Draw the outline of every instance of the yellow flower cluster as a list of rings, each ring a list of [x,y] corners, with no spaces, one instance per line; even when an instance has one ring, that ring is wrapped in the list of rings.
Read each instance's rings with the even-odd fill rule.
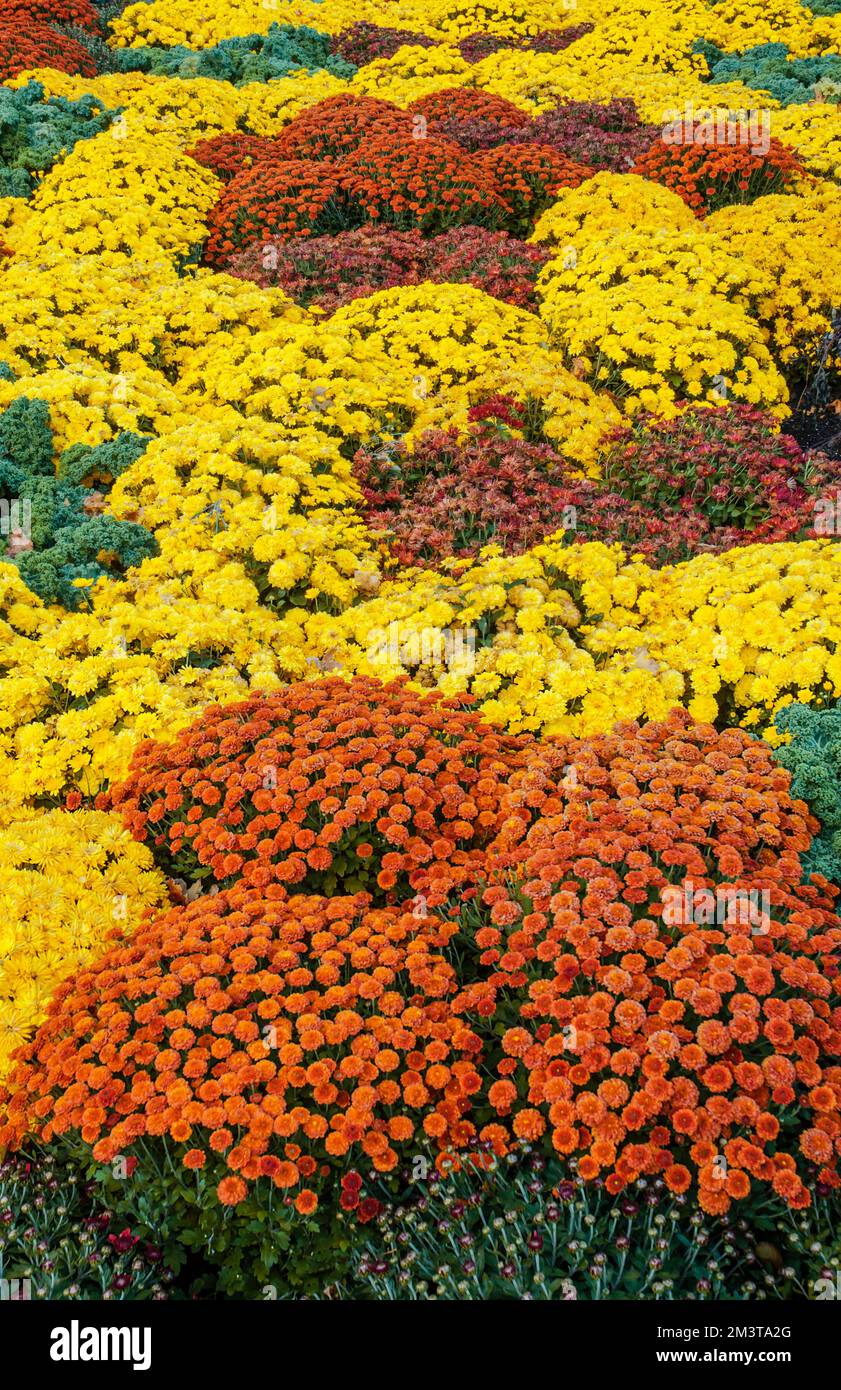
[[[164,433],[188,422],[189,416],[178,396],[162,377],[149,373],[132,372],[112,373],[96,366],[80,364],[41,371],[35,375],[20,375],[13,384],[0,378],[0,408],[5,408],[20,396],[41,399],[50,404],[51,424],[55,448],[58,453],[77,443],[96,445],[110,439],[122,430],[144,433]]]
[[[26,72],[6,84],[12,87],[24,85],[31,78],[36,78],[44,88],[46,97],[63,96],[73,100],[90,93],[110,109],[123,108],[122,116],[115,119],[114,138],[128,140],[140,131],[149,135],[163,133],[183,149],[211,135],[243,129],[266,137],[276,133],[305,107],[349,89],[349,83],[325,71],[234,87],[225,81],[206,78],[183,80],[139,73],[107,73],[91,79],[51,69]]]
[[[697,31],[726,52],[734,52],[769,43],[784,44],[793,58],[835,50],[826,41],[833,29],[827,30],[826,21],[817,19],[800,0],[732,0],[718,0],[706,8],[705,26]]]
[[[117,45],[125,47],[147,45],[173,46],[180,44],[196,49],[207,48],[225,39],[265,33],[271,24],[306,25],[324,32],[337,33],[350,26],[355,20],[365,18],[372,22],[382,23],[383,9],[398,8],[387,3],[377,6],[379,20],[369,0],[332,0],[327,4],[314,0],[211,0],[201,9],[189,0],[140,0],[128,6],[112,23],[111,30]]]
[[[173,575],[172,556],[162,555],[133,570],[125,583],[102,583],[89,590],[91,608],[74,613],[40,604],[9,564],[0,564],[0,824],[43,798],[55,798],[74,785],[89,795],[125,773],[134,747],[144,738],[174,736],[205,704],[242,699],[252,688],[266,689],[278,683],[277,622],[259,602],[256,588],[237,563],[220,564],[215,554],[193,550],[187,575]]]
[[[376,60],[359,69],[351,84],[351,91],[389,101],[404,108],[411,103],[436,91],[448,88],[473,85],[471,66],[461,57],[457,48],[438,45],[430,48],[417,45],[405,45],[392,58]]]
[[[670,111],[682,111],[687,101],[699,110],[713,102],[729,108],[777,107],[776,101],[739,83],[720,84],[712,88],[704,80],[701,67],[688,74],[661,69],[653,65],[635,66],[618,61],[610,62],[580,51],[587,39],[582,39],[558,54],[536,54],[514,50],[500,50],[472,66],[470,84],[503,97],[531,112],[547,111],[567,100],[586,100],[606,102],[615,97],[632,97],[642,120],[656,124],[668,121]]]
[[[235,559],[255,585],[261,604],[273,610],[304,603],[314,608],[344,608],[359,594],[354,576],[377,570],[372,540],[356,511],[362,497],[351,475],[351,468],[331,439],[312,427],[291,440],[280,427],[255,417],[247,421],[231,410],[227,424],[194,422],[151,443],[144,454],[117,481],[108,500],[115,516],[137,520],[153,532],[161,549],[162,569],[176,579],[190,575],[193,556],[200,553],[205,564],[214,556],[218,571]]]
[[[792,105],[773,114],[772,132],[775,138],[795,149],[810,173],[818,177],[837,181],[841,180],[841,107],[824,102]]]
[[[207,235],[204,217],[217,200],[222,186],[214,175],[185,156],[174,139],[162,132],[151,134],[140,128],[130,131],[130,123],[122,116],[105,132],[77,144],[71,153],[43,178],[31,201],[31,214],[22,225],[13,248],[20,256],[34,260],[49,247],[64,257],[124,253],[154,262],[164,254],[186,254]]]
[[[371,350],[389,361],[395,380],[395,401],[412,394],[415,411],[410,437],[427,428],[465,425],[469,408],[491,394],[511,394],[540,401],[546,415],[545,433],[558,440],[571,460],[592,465],[605,432],[619,422],[617,413],[610,399],[596,396],[586,384],[576,379],[548,348],[546,326],[535,316],[494,299],[470,285],[426,285],[382,291],[338,310],[330,320],[330,329],[360,334],[367,354]]]
[[[717,404],[726,398],[767,408],[782,418],[788,413],[788,391],[756,324],[742,308],[719,295],[662,282],[658,276],[647,274],[631,277],[610,290],[583,290],[576,298],[573,314],[554,319],[550,306],[544,311],[554,340],[569,361],[579,363],[594,387],[619,395],[628,414],[648,409],[668,419],[677,415],[686,401]]]
[[[48,999],[58,984],[101,952],[110,932],[131,930],[148,910],[162,907],[167,901],[166,886],[146,847],[134,842],[115,817],[95,812],[70,813],[56,810],[17,822],[14,827],[0,830],[0,898],[4,907],[0,921],[0,1080],[7,1071],[12,1052],[29,1038],[45,1016]]]
[[[767,333],[750,314],[755,305],[773,292],[773,282],[734,246],[722,245],[700,225],[677,196],[634,175],[600,174],[574,190],[562,190],[555,205],[540,220],[533,239],[553,242],[558,251],[538,279],[541,314],[566,362],[582,368],[593,386],[620,395],[629,414],[645,409],[671,418],[686,401],[716,404],[727,398],[762,405],[784,417],[788,391],[767,347]]]
[[[814,348],[831,326],[832,310],[837,307],[841,282],[841,188],[828,181],[807,182],[793,194],[762,197],[748,206],[729,206],[709,216],[703,224],[712,255],[717,261],[723,248],[745,267],[756,267],[762,280],[754,294],[751,313],[768,332],[774,358],[783,363]]]
[[[575,250],[580,240],[597,241],[621,231],[644,228],[679,230],[694,227],[698,221],[683,199],[665,186],[631,173],[623,174],[600,172],[574,189],[560,190],[557,200],[538,220],[531,241],[541,243],[548,243],[559,248]]]
[[[245,281],[199,268],[178,276],[172,259],[161,251],[151,259],[127,251],[69,256],[51,247],[37,261],[17,253],[0,280],[0,327],[4,336],[4,358],[17,372],[64,364],[86,364],[116,373],[156,373],[178,387],[178,379],[192,352],[215,334],[231,340],[243,340],[273,324],[310,322],[310,317],[278,290],[262,290]]]
[[[383,586],[377,596],[339,616],[291,614],[282,623],[290,645],[298,645],[297,674],[305,675],[314,655],[325,669],[390,676],[407,669],[419,683],[452,692],[467,690],[480,699],[484,715],[513,729],[585,735],[608,729],[616,720],[662,718],[674,704],[683,704],[699,720],[722,718],[766,733],[776,710],[795,699],[818,702],[841,695],[841,544],[822,541],[750,546],[659,571],[600,542],[568,546],[553,538],[524,555],[510,558],[489,546],[476,562],[453,562],[448,573],[409,572]]]

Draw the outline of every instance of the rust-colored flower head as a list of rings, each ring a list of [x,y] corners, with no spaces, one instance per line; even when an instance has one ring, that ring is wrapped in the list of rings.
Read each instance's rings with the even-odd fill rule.
[[[520,1137],[544,1135],[559,1153],[576,1157],[581,1177],[604,1176],[614,1192],[640,1176],[663,1173],[672,1191],[684,1191],[694,1180],[704,1209],[719,1213],[749,1193],[753,1182],[770,1183],[793,1207],[805,1204],[816,1166],[825,1164],[824,1182],[836,1183],[841,1137],[841,1037],[837,971],[841,927],[831,905],[836,891],[817,876],[807,886],[799,857],[814,824],[802,803],[794,803],[765,746],[736,729],[721,734],[677,711],[664,724],[625,725],[600,738],[547,744],[512,779],[508,819],[488,859],[497,861],[497,876],[467,918],[476,951],[469,982],[453,1004],[454,1012],[482,1020],[499,1042],[485,1054],[492,1110]],[[788,1160],[784,1177],[777,1171],[781,1155]]]
[[[294,118],[273,140],[280,158],[303,160],[338,160],[351,153],[375,133],[395,136],[399,134],[411,136],[411,121],[407,114],[394,104],[377,98],[349,93],[341,93],[307,108]]]
[[[371,909],[367,897],[292,897],[277,884],[262,888],[241,886],[166,912],[59,989],[45,1024],[24,1051],[0,1103],[8,1103],[0,1144],[16,1145],[33,1130],[45,1139],[73,1131],[106,1163],[139,1141],[164,1136],[185,1167],[215,1184],[220,1203],[236,1207],[259,1178],[297,1194],[297,1211],[308,1215],[318,1202],[312,1186],[351,1159],[388,1173],[428,1119],[442,1148],[480,1082],[471,1058],[479,1045],[471,1029],[451,1014],[446,1001],[456,988],[455,972],[442,953],[456,927],[433,913],[421,919],[405,908]]]
[[[685,143],[667,143],[658,139],[635,162],[633,172],[663,184],[675,192],[700,216],[732,204],[749,204],[759,197],[786,191],[796,179],[807,174],[802,161],[794,151],[776,139],[769,138],[765,147],[754,148],[744,137],[747,131],[733,130],[734,141],[728,141],[725,130],[724,142],[708,143],[687,138]]]
[[[135,837],[149,844],[161,865],[172,878],[211,878],[226,885],[240,878],[258,885],[279,881],[298,891],[372,890],[387,893],[431,892],[459,875],[484,849],[498,829],[501,800],[507,780],[535,742],[529,736],[510,736],[490,726],[458,700],[410,690],[405,680],[385,684],[367,677],[325,679],[296,683],[273,695],[208,710],[172,744],[146,743],[137,750],[126,781],[103,796],[99,804],[119,811]]]

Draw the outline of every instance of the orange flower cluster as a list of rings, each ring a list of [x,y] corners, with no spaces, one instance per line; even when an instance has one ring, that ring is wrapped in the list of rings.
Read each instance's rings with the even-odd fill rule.
[[[415,889],[441,894],[496,832],[506,781],[534,744],[530,736],[510,736],[486,724],[459,701],[411,691],[405,679],[386,685],[365,676],[348,682],[335,678],[293,684],[274,695],[209,710],[173,744],[146,743],[137,749],[126,782],[99,797],[98,806],[119,810],[134,837],[147,842],[163,867],[191,878],[202,868],[222,884],[242,879],[260,886],[276,880],[310,891],[332,891],[336,883],[385,891]]]
[[[220,1203],[235,1206],[246,1197],[249,1184],[263,1177],[294,1199],[297,1210],[308,1215],[318,1205],[317,1188],[348,1155],[387,1173],[420,1130],[465,1143],[474,1130],[460,1118],[481,1081],[471,1059],[480,1045],[469,1027],[450,1013],[445,997],[455,989],[454,972],[441,953],[455,927],[432,915],[422,920],[400,909],[370,910],[367,897],[289,897],[278,884],[261,889],[240,886],[158,917],[58,991],[47,1020],[14,1076],[14,1093],[0,1091],[0,1105],[9,1102],[0,1144],[15,1145],[35,1129],[44,1140],[77,1130],[99,1161],[108,1162],[144,1137],[162,1137],[184,1165],[214,1183]]]
[[[219,178],[227,183],[239,173],[264,160],[275,160],[277,156],[277,143],[275,139],[241,132],[234,132],[212,136],[199,142],[186,153],[198,163],[208,168]]]
[[[528,116],[503,98],[479,90],[459,89],[424,96],[405,111],[381,99],[340,94],[304,110],[274,139],[227,133],[198,143],[190,154],[229,183],[209,218],[211,235],[203,253],[208,265],[223,266],[232,253],[262,238],[288,239],[337,233],[372,221],[431,234],[472,223],[524,234],[561,188],[576,186],[593,173],[548,145],[505,145],[485,153],[468,154],[454,139],[442,137],[458,119],[477,119],[512,132],[528,124]]]
[[[344,162],[345,187],[367,220],[387,222],[402,230],[416,227],[430,235],[458,225],[477,223],[496,227],[507,223],[510,210],[480,159],[470,155],[454,143],[431,136],[421,139],[406,138],[399,140],[378,131]]]
[[[807,1207],[814,1183],[839,1188],[841,1086],[837,890],[817,874],[806,884],[800,858],[817,825],[764,744],[740,730],[717,731],[677,710],[663,723],[620,725],[604,737],[539,742],[495,732],[455,701],[360,677],[300,683],[274,696],[212,711],[172,745],[145,744],[109,801],[164,865],[198,880],[202,866],[226,886],[139,928],[57,993],[46,1022],[21,1053],[1,1099],[0,1146],[75,1130],[103,1161],[145,1136],[169,1136],[186,1167],[207,1172],[223,1204],[237,1205],[260,1176],[295,1192],[298,1211],[313,1211],[325,1180],[364,1158],[387,1173],[422,1131],[444,1154],[481,1141],[503,1154],[518,1140],[553,1148],[614,1194],[643,1175],[661,1175],[672,1192],[696,1190],[702,1208],[719,1214],[763,1184],[795,1208]],[[387,899],[383,907],[356,889],[357,865]]]
[[[570,159],[551,146],[536,144],[526,145],[502,144],[475,157],[487,172],[499,196],[511,210],[513,219],[508,219],[508,229],[526,236],[536,219],[549,207],[563,188],[575,188],[594,174],[593,170]]]
[[[808,1180],[838,1186],[837,1156],[841,1149],[841,1013],[836,1002],[841,926],[831,907],[835,890],[817,876],[806,887],[798,855],[814,826],[802,804],[793,802],[765,746],[734,730],[721,734],[677,711],[666,724],[620,726],[608,737],[548,748],[512,779],[508,821],[497,844],[497,881],[483,893],[480,921],[471,908],[471,936],[478,953],[476,977],[452,1004],[455,1013],[481,1019],[499,1044],[483,1060],[495,1072],[486,1096],[496,1116],[481,1134],[504,1148],[512,1131],[519,1139],[549,1141],[559,1153],[576,1157],[582,1178],[601,1176],[614,1194],[643,1174],[660,1174],[676,1193],[697,1182],[700,1204],[718,1214],[761,1181],[795,1207],[809,1206]]]
[[[676,193],[700,216],[732,204],[750,204],[759,197],[786,191],[796,178],[805,176],[805,168],[796,153],[776,139],[770,139],[767,153],[756,153],[746,144],[673,144],[657,141],[634,162],[634,173],[663,184]]]
[[[14,16],[26,22],[36,21],[54,25],[58,24],[88,29],[96,34],[102,34],[102,26],[98,12],[91,0],[3,0],[2,9],[3,18]]]
[[[411,121],[407,113],[392,103],[378,98],[342,93],[324,100],[304,110],[291,121],[274,140],[280,158],[320,160],[338,160],[349,154],[374,133],[402,137],[411,136]]]
[[[5,82],[28,69],[51,68],[64,72],[89,77],[95,76],[97,71],[96,63],[86,48],[69,36],[48,24],[32,18],[16,8],[13,12],[0,14],[0,82]]]
[[[456,87],[437,90],[414,101],[408,109],[411,114],[421,114],[429,123],[438,122],[488,121],[506,128],[524,127],[530,124],[530,115],[504,98],[477,88]]]
[[[234,176],[208,216],[209,237],[204,250],[205,261],[212,266],[221,264],[233,251],[262,237],[271,237],[281,240],[334,233],[354,223],[348,208],[340,167],[328,161],[286,160],[277,162],[273,158],[260,160],[252,167],[246,167]]]

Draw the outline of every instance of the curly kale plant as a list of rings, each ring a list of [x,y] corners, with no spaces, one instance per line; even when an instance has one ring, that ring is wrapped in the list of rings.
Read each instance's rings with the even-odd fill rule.
[[[48,405],[43,401],[20,397],[0,415],[0,537],[7,561],[16,564],[23,580],[43,601],[75,609],[84,601],[84,587],[73,581],[90,581],[122,572],[158,552],[153,535],[141,525],[100,514],[105,508],[107,490],[116,478],[142,454],[150,440],[127,431],[99,446],[74,445],[60,456],[57,471],[53,463],[53,444]]]
[[[38,176],[70,152],[79,140],[89,138],[110,126],[119,112],[107,109],[91,94],[74,101],[61,97],[45,98],[45,89],[41,83],[31,80],[17,91],[0,86],[0,196],[28,197],[34,189]]]
[[[834,708],[818,709],[799,704],[789,705],[775,716],[778,730],[791,735],[791,741],[775,751],[776,760],[791,773],[793,795],[807,802],[813,814],[821,823],[821,831],[804,857],[807,870],[820,873],[841,887],[841,700]]]
[[[306,26],[281,25],[274,23],[266,33],[226,39],[206,49],[196,51],[182,45],[169,47],[149,46],[109,50],[113,68],[124,72],[135,71],[171,77],[190,78],[201,77],[227,81],[239,85],[284,77],[293,72],[325,70],[340,78],[351,79],[357,70],[355,66],[332,52],[332,37]]]
[[[784,43],[774,42],[755,46],[740,53],[726,53],[706,39],[695,42],[694,52],[703,54],[710,68],[710,82],[715,85],[740,81],[753,90],[767,92],[784,106],[810,103],[822,88],[841,83],[841,58],[837,55],[791,58]]]

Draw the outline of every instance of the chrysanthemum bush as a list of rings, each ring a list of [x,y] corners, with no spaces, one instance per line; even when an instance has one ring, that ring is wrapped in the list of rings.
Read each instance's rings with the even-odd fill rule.
[[[425,891],[377,908],[368,893],[349,894],[347,873],[331,897],[312,895],[298,846],[270,847],[274,865],[145,922],[59,988],[36,1038],[22,1050],[1,1101],[0,1142],[18,1147],[32,1133],[106,1165],[127,1154],[137,1159],[137,1185],[121,1184],[117,1200],[141,1232],[157,1202],[188,1249],[212,1242],[228,1292],[278,1269],[306,1286],[346,1259],[352,1242],[338,1211],[356,1209],[346,1176],[362,1165],[386,1175],[430,1139],[443,1156],[480,1141],[502,1155],[519,1141],[536,1145],[615,1195],[640,1179],[658,1179],[715,1215],[773,1194],[795,1210],[810,1206],[812,1189],[835,1190],[841,1141],[837,963],[841,934],[830,885],[817,875],[807,885],[800,857],[817,825],[764,744],[737,730],[718,732],[676,711],[663,723],[621,726],[601,738],[522,743],[510,751],[504,784],[474,769],[475,797],[491,799],[470,824],[452,764],[437,780],[453,797],[428,814],[408,783],[382,831],[441,820]],[[363,758],[332,798],[358,817],[369,761],[390,727],[402,735],[390,766],[439,768],[447,737],[463,755],[467,741],[450,706],[424,698],[446,723],[431,731],[391,705],[406,692],[382,690],[383,728],[368,740],[332,707],[323,720]],[[207,721],[205,757],[222,755],[203,781],[194,767],[198,824],[205,790],[227,791],[235,845],[245,780],[236,773],[241,710],[234,709],[219,743]],[[286,731],[292,789],[308,800],[308,771],[331,773],[329,756]],[[123,811],[142,837],[148,825],[123,797]],[[394,887],[394,870],[386,866],[379,887]],[[341,809],[327,809],[341,835]]]
[[[406,29],[381,26],[361,19],[332,37],[332,50],[339,56],[360,68],[380,58],[391,58],[404,45],[431,47],[435,42],[434,38]]]
[[[384,537],[397,563],[412,565],[435,565],[449,557],[475,556],[484,545],[500,543],[508,554],[518,554],[564,526],[576,529],[584,500],[597,494],[595,486],[572,476],[572,471],[548,445],[531,444],[485,427],[465,437],[454,431],[430,431],[420,437],[411,453],[403,446],[360,449],[353,468],[365,496],[365,520],[374,533]]]
[[[812,371],[826,333],[831,329],[833,311],[837,306],[837,287],[841,273],[841,247],[834,232],[841,214],[841,187],[826,179],[799,182],[796,191],[760,198],[749,206],[731,205],[708,217],[703,225],[718,253],[736,254],[756,271],[752,313],[768,334],[773,353],[779,364]],[[825,364],[830,392],[838,382],[838,364],[832,358]]]
[[[348,682],[332,677],[288,686],[274,696],[210,710],[173,744],[149,743],[138,748],[127,780],[102,797],[101,804],[119,811],[135,837],[147,843],[161,866],[190,881],[206,878],[228,886],[240,878],[258,887],[278,880],[298,892],[368,891],[383,895],[432,884],[489,842],[496,828],[503,785],[531,740],[503,734],[454,701],[411,691],[403,681],[386,685],[364,676]]]
[[[16,1083],[4,1139],[35,1122],[45,1138],[60,1138],[76,1156],[89,1144],[94,1161],[112,1166],[127,1153],[138,1165],[113,1188],[118,1209],[132,1212],[139,1230],[164,1209],[177,1243],[201,1251],[212,1233],[221,1286],[227,1293],[249,1288],[277,1266],[292,1285],[325,1273],[349,1241],[338,1220],[338,1176],[350,1152],[381,1173],[391,1170],[416,1133],[457,1122],[460,1098],[480,1083],[471,1059],[475,1036],[445,1005],[455,976],[440,952],[455,926],[405,908],[371,910],[367,896],[289,897],[280,885],[241,886],[174,910],[140,930],[57,996],[42,1051],[56,1091],[32,1069],[29,1089]],[[75,1015],[78,1049],[66,1029]],[[332,1194],[319,1213],[319,1193]],[[182,1169],[173,1182],[172,1157]],[[224,1219],[236,1207],[237,1224]]]
[[[575,161],[597,170],[611,170],[618,173],[628,172],[659,135],[659,128],[641,121],[634,102],[628,98],[615,98],[608,102],[567,101],[560,103],[555,110],[544,112],[534,118],[529,127],[513,137],[516,142],[528,138],[540,143],[553,146]]]
[[[240,132],[234,132],[211,136],[196,143],[188,152],[189,156],[227,183],[238,174],[260,162],[278,157],[276,141],[265,136],[251,135]]]
[[[534,282],[551,254],[547,248],[532,246],[504,232],[492,232],[483,227],[460,227],[426,239],[416,228],[401,232],[374,223],[333,236],[303,238],[284,243],[261,240],[230,257],[225,267],[230,273],[266,287],[278,287],[306,308],[314,304],[328,313],[358,298],[370,296],[379,290],[423,283],[470,283],[494,298],[534,312],[537,308]]]
[[[594,29],[591,23],[568,24],[561,28],[548,28],[533,34],[514,37],[478,31],[459,40],[458,47],[461,56],[470,64],[480,62],[494,53],[507,49],[514,49],[540,53],[558,53],[563,51],[577,40]]]
[[[773,768],[770,751],[735,729],[722,734],[676,713],[665,724],[617,727],[613,734],[574,746],[548,745],[512,783],[509,870],[465,910],[462,942],[471,953],[477,975],[453,1001],[454,1012],[482,1018],[498,1042],[484,1057],[493,1074],[485,1098],[496,1116],[479,1134],[504,1144],[509,1128],[522,1140],[546,1139],[560,1154],[577,1155],[577,1172],[586,1179],[601,1176],[612,1193],[643,1175],[661,1174],[672,1192],[694,1190],[703,1209],[716,1214],[767,1185],[793,1207],[807,1207],[815,1181],[837,1188],[839,1082],[836,963],[841,927],[832,907],[835,890],[816,876],[807,887],[800,857],[817,825]],[[519,831],[538,811],[540,815],[523,838]],[[496,851],[504,856],[505,832]]]
[[[637,173],[616,173],[611,170],[602,170],[576,189],[563,191],[553,205],[538,221],[531,240],[546,242],[559,248],[580,247],[582,243],[615,236],[617,231],[627,232],[635,228],[673,229],[677,231],[696,227],[696,219],[682,198],[670,188],[642,177]]]
[[[529,123],[529,114],[505,98],[479,88],[455,86],[451,88],[444,88],[419,98],[410,105],[409,110],[413,116],[421,116],[428,124],[431,131],[437,133],[438,123],[447,122],[449,127],[461,121],[476,121],[491,122],[504,129],[515,127],[526,127]]]
[[[562,188],[575,188],[592,175],[592,170],[567,158],[551,146],[538,144],[520,145],[502,144],[482,154],[481,162],[510,211],[506,220],[509,227],[522,235],[530,231],[535,221],[553,202]]]
[[[353,93],[340,93],[304,109],[286,126],[274,140],[280,158],[309,159],[319,161],[327,159],[338,160],[352,153],[375,135],[412,136],[411,118],[393,103],[375,97]]]
[[[96,75],[96,64],[86,49],[76,41],[48,23],[26,16],[20,11],[0,15],[0,80],[6,81],[24,71],[43,68],[52,68],[69,73],[78,73],[89,78]]]
[[[3,18],[16,16],[26,23],[33,21],[43,21],[49,24],[77,27],[87,29],[94,33],[100,33],[102,27],[97,7],[89,0],[4,0],[3,9]]]
[[[597,170],[626,174],[633,168],[636,161],[660,135],[660,128],[641,122],[633,101],[627,98],[617,98],[605,103],[590,101],[565,101],[525,122],[518,120],[509,125],[475,116],[439,120],[436,126],[437,133],[453,140],[472,151],[491,149],[501,144],[538,145],[552,148],[573,162]]]
[[[349,195],[369,219],[388,222],[399,228],[416,226],[426,233],[439,232],[449,227],[470,222],[500,226],[509,209],[496,187],[492,174],[478,160],[468,157],[454,144],[431,135],[423,139],[404,138],[400,140],[377,134],[358,148],[343,164],[345,183]]]
[[[635,275],[609,288],[582,286],[573,303],[564,298],[555,311],[554,296],[544,296],[542,313],[550,329],[551,340],[570,366],[575,364],[596,390],[606,391],[618,398],[629,416],[645,410],[669,419],[696,402],[718,403],[725,398],[774,410],[781,417],[788,413],[788,390],[758,326],[741,305],[720,294],[682,284],[668,284],[650,273]]]
[[[272,160],[247,168],[232,179],[208,217],[210,233],[205,249],[205,261],[216,266],[236,249],[248,244],[258,237],[280,239],[333,233],[353,224],[354,216],[347,202],[341,171],[329,161],[314,162],[300,159]]]
[[[593,505],[582,507],[583,538],[620,539],[629,550],[643,553],[656,563],[675,563],[703,552],[718,552],[749,543],[780,542],[816,534],[817,508],[836,496],[837,463],[821,454],[807,455],[792,437],[777,431],[773,416],[750,406],[721,406],[687,413],[669,422],[646,416],[617,432],[602,454],[602,494]]]
[[[635,172],[672,188],[699,216],[735,203],[748,204],[760,197],[786,191],[805,170],[796,153],[773,137],[766,152],[755,151],[748,145],[669,144],[663,141],[656,142],[634,162]]]
[[[419,437],[411,451],[401,444],[364,447],[357,453],[353,469],[365,495],[365,521],[401,565],[437,565],[449,557],[477,556],[484,545],[500,544],[508,555],[527,550],[551,534],[563,532],[568,542],[619,541],[629,554],[644,555],[651,565],[675,564],[702,553],[719,553],[747,543],[778,542],[815,535],[820,507],[836,506],[836,463],[822,454],[806,455],[794,439],[779,432],[773,416],[748,406],[720,407],[686,413],[669,422],[645,415],[606,438],[598,463],[599,478],[586,478],[553,448],[510,435],[477,406],[471,432],[431,431]],[[529,428],[525,412],[515,401],[496,404],[517,431]]]

